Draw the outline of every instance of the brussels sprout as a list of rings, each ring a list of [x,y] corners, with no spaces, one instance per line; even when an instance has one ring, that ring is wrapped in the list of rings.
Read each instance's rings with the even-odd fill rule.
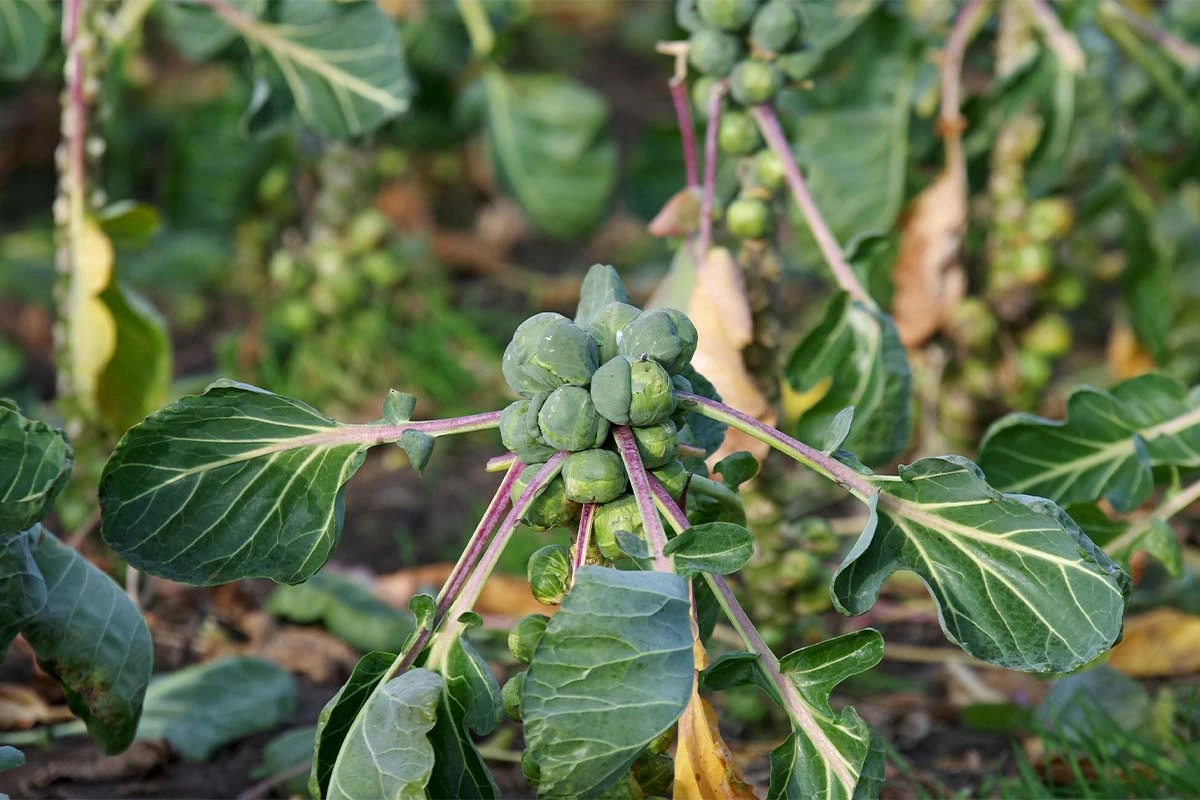
[[[526,671],[522,670],[513,674],[504,684],[501,691],[502,707],[505,715],[515,722],[522,721],[521,707]]]
[[[579,511],[579,505],[568,500],[565,496],[565,485],[560,474],[554,478],[537,496],[525,513],[521,521],[535,530],[548,530],[566,525],[574,519]],[[538,464],[530,464],[521,471],[510,492],[511,501],[515,504],[528,486],[542,465]]]
[[[645,753],[652,755],[666,752],[675,742],[677,734],[677,728],[672,726],[654,739],[646,746]]]
[[[598,310],[612,303],[628,303],[630,298],[616,270],[610,265],[594,264],[585,276],[580,289],[580,297],[575,318],[575,325],[586,328]]]
[[[627,487],[627,476],[620,458],[616,453],[608,450],[593,449],[574,453],[565,461],[562,474],[567,498],[578,503],[606,503],[620,496]]]
[[[789,0],[770,0],[755,13],[751,28],[751,40],[761,50],[772,53],[783,51],[802,29],[802,18]]]
[[[717,82],[717,78],[706,76],[698,78],[693,84],[691,91],[691,99],[696,115],[703,119],[707,118],[711,98],[711,94]]]
[[[634,361],[619,355],[597,370],[593,380],[592,397],[596,410],[606,419],[615,424],[641,426],[654,424],[670,417],[677,405],[669,376],[664,368],[652,359]]]
[[[632,429],[638,451],[646,468],[651,469],[664,466],[676,459],[679,453],[676,424],[668,419],[654,425],[637,427]]]
[[[538,412],[538,425],[543,441],[557,450],[575,452],[600,446],[608,435],[609,421],[598,414],[588,390],[578,386],[564,386],[556,389],[548,396]]]
[[[544,633],[550,618],[546,615],[537,613],[527,615],[517,622],[511,630],[508,637],[508,647],[515,658],[522,663],[529,664],[532,660],[534,652]]]
[[[614,302],[606,305],[594,313],[586,326],[587,332],[597,341],[600,364],[606,363],[618,354],[617,343],[617,334],[630,322],[637,318],[642,312],[636,307],[626,303]]]
[[[810,585],[822,575],[823,566],[819,558],[805,550],[793,549],[784,554],[779,564],[779,577],[792,587],[805,587]]]
[[[744,105],[757,105],[771,102],[778,93],[782,85],[782,74],[777,66],[757,60],[747,59],[737,64],[733,71],[730,86],[731,92],[735,100]]]
[[[548,545],[536,551],[530,558],[527,564],[527,578],[533,595],[539,602],[549,605],[559,604],[567,589],[571,570],[571,556],[569,548],[563,545]]]
[[[1070,350],[1072,343],[1072,332],[1069,322],[1060,314],[1051,313],[1044,315],[1036,320],[1021,333],[1020,340],[1021,346],[1038,355],[1050,358],[1060,357]]]
[[[841,547],[840,537],[834,532],[827,521],[819,517],[810,517],[801,521],[798,527],[798,532],[805,550],[821,558],[832,558],[837,555]]]
[[[550,391],[564,385],[586,386],[598,364],[598,348],[589,334],[561,315],[550,312],[542,312],[529,318],[518,327],[503,356],[502,367],[505,379],[514,391],[525,396],[542,391]]]
[[[635,763],[633,769],[634,776],[641,790],[646,794],[664,795],[668,793],[673,785],[675,769],[673,758],[665,753],[643,755]]]
[[[695,352],[698,339],[697,331],[688,317],[682,312],[675,309],[664,308],[645,312],[627,324],[617,335],[618,352],[630,359],[638,359],[645,354],[656,361],[672,374],[679,372],[687,366]]]
[[[694,33],[689,37],[688,50],[689,61],[703,75],[718,78],[728,75],[736,63],[741,51],[741,45],[735,37],[726,33],[710,29],[703,29]],[[708,94],[704,94],[704,113],[707,113]]]
[[[535,424],[531,427],[529,423],[529,414],[530,400],[522,399],[507,406],[501,414],[499,430],[504,447],[515,454],[525,464],[544,462],[557,451],[545,444],[540,438],[540,431]]]
[[[759,0],[698,0],[698,9],[701,19],[708,24],[729,30],[736,30],[746,25],[752,18],[759,4]]]
[[[761,239],[768,235],[774,225],[770,207],[760,199],[748,197],[741,197],[733,202],[729,207],[726,217],[726,226],[730,234],[740,239]]]
[[[593,522],[593,533],[595,544],[605,558],[613,560],[625,557],[623,551],[616,545],[616,532],[624,531],[644,538],[644,525],[634,497],[630,495],[625,495],[617,499],[599,506],[596,510]]]
[[[780,190],[786,184],[786,172],[782,161],[774,151],[768,148],[763,148],[753,157],[752,172],[754,179],[764,188],[772,192]]]
[[[718,133],[718,144],[722,152],[734,155],[747,155],[758,149],[762,144],[761,135],[751,118],[744,112],[731,110],[724,113],[721,118]]]
[[[651,474],[659,481],[674,499],[679,500],[690,481],[691,474],[678,459],[652,470]]]

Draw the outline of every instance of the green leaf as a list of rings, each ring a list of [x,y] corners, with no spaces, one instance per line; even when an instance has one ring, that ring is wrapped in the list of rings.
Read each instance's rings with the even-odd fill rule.
[[[43,610],[47,598],[47,588],[31,552],[29,537],[24,535],[0,535],[0,662],[8,646],[23,629],[26,623]]]
[[[408,109],[413,89],[394,24],[373,1],[335,2],[328,0],[281,0],[273,6],[273,22],[262,21],[245,14],[223,14],[224,21],[236,29],[262,57],[255,59],[260,79],[249,112],[249,127],[265,133],[292,114],[321,134],[343,138],[367,134]]]
[[[860,0],[860,2],[824,3],[809,3],[803,8],[806,32],[804,47],[788,57],[792,61],[788,66],[790,79],[801,80],[822,67],[829,54],[853,35],[870,18],[870,14],[881,4],[883,0]]]
[[[320,622],[333,634],[360,651],[399,649],[415,627],[412,617],[391,608],[377,599],[361,584],[355,580],[327,572],[320,572],[304,583],[276,588],[267,601],[265,610],[276,616],[303,624]]]
[[[133,741],[151,671],[153,654],[149,632],[144,619],[122,589],[76,551],[62,543],[39,525],[26,532],[34,561],[46,584],[46,603],[25,626],[22,633],[36,655],[40,667],[62,686],[68,706],[86,725],[88,731],[106,754],[122,751]]]
[[[695,412],[686,412],[686,431],[690,434],[689,442],[705,450],[706,455],[710,455],[717,451],[723,443],[727,427],[724,423]],[[679,374],[688,380],[695,394],[720,402],[721,398],[713,384],[689,364]],[[691,248],[680,248],[680,254]]]
[[[676,571],[685,578],[700,572],[725,575],[738,571],[749,561],[753,554],[753,537],[743,526],[725,522],[711,522],[690,527],[668,542],[664,550],[665,554],[673,556]]]
[[[750,480],[757,474],[759,467],[758,461],[748,451],[738,451],[725,457],[714,466],[714,471],[722,476],[724,484],[732,490],[737,491],[740,485]]]
[[[850,405],[840,411],[833,419],[827,432],[821,451],[828,455],[842,448],[845,441],[849,434],[854,417],[854,406]]]
[[[138,739],[166,739],[182,759],[192,762],[205,762],[221,747],[259,732],[270,730],[288,721],[294,713],[298,700],[297,683],[287,671],[266,660],[235,655],[193,665],[155,678],[146,694],[145,710],[138,731]]]
[[[309,779],[309,791],[313,798],[325,798],[333,768],[347,734],[382,678],[396,658],[395,654],[387,652],[372,652],[363,656],[354,668],[350,677],[323,709],[318,718],[314,759]]]
[[[25,761],[24,754],[19,750],[10,746],[0,746],[0,771],[10,770],[24,765]]]
[[[160,222],[158,210],[149,204],[126,200],[114,203],[106,207],[99,213],[97,220],[102,230],[117,248],[142,249],[149,245],[150,241],[160,229]]]
[[[623,572],[598,566],[579,569],[574,585],[540,641],[526,675],[522,708],[527,751],[540,768],[540,794],[550,797],[585,797],[597,794],[618,781],[648,743],[675,724],[691,695],[694,666],[687,583],[679,576],[652,572]]]
[[[787,798],[855,798],[876,796],[882,779],[882,750],[868,726],[850,706],[839,713],[834,713],[829,704],[830,692],[843,680],[873,668],[883,657],[883,639],[876,630],[863,629],[794,651],[780,661],[780,670],[797,690],[800,697],[787,699],[784,704],[793,725],[792,733],[771,755],[771,775],[768,800],[783,800]]]
[[[1062,504],[1091,502],[1104,497],[1119,511],[1130,511],[1145,501],[1153,487],[1153,466],[1200,467],[1200,400],[1182,384],[1166,375],[1148,374],[1125,381],[1107,392],[1089,387],[1077,388],[1067,400],[1067,420],[1055,421],[1028,414],[1011,414],[992,424],[984,438],[978,461],[992,485],[1001,490],[1041,495]]]
[[[318,571],[339,537],[342,524],[344,484],[363,462],[368,444],[345,435],[351,428],[328,418],[303,403],[248,386],[215,384],[202,395],[185,397],[148,417],[124,435],[105,467],[100,486],[104,540],[135,567],[154,575],[194,585],[212,585],[247,577],[266,577],[289,583],[300,582]]]
[[[309,768],[312,760],[316,727],[311,725],[288,730],[273,738],[263,750],[262,761],[250,774],[251,779],[261,780],[292,773],[302,767]],[[305,790],[305,781],[303,776],[296,776],[282,783],[285,789],[295,795],[303,795]]]
[[[392,424],[400,424],[410,420],[415,409],[417,399],[414,395],[390,389],[384,403],[383,412],[383,419]]]
[[[987,485],[979,468],[964,458],[948,456],[923,459],[900,469],[900,478],[875,478],[879,493],[872,518],[834,577],[832,592],[834,602],[843,613],[862,614],[874,604],[884,579],[899,569],[913,570],[925,581],[938,605],[944,633],[974,657],[1012,669],[1035,672],[1066,672],[1086,663],[1111,647],[1120,635],[1128,577],[1088,539],[1061,509],[1042,498],[1002,494]]]
[[[23,531],[38,522],[48,513],[51,503],[68,480],[73,462],[73,450],[62,433],[41,422],[25,418],[14,407],[0,402],[0,536]]]
[[[1152,724],[1153,704],[1148,692],[1135,680],[1106,665],[1100,666],[1068,676],[1056,682],[1037,711],[1035,720],[1040,729],[1053,731],[1067,741],[1081,743],[1090,741],[1102,743],[1112,738],[1114,722],[1126,735],[1142,731]]]
[[[405,430],[398,443],[405,451],[413,468],[418,474],[422,474],[432,454],[435,439],[427,434],[414,430]]]
[[[443,681],[439,674],[417,667],[379,686],[370,696],[347,733],[330,776],[326,800],[416,800],[426,798],[425,788],[434,767],[435,751],[426,736],[435,725]]]
[[[912,428],[911,409],[912,375],[904,349],[890,317],[839,292],[829,302],[821,319],[793,351],[785,371],[792,389],[820,397],[801,416],[796,426],[796,436],[806,442],[825,442],[846,406],[854,406],[853,418],[842,446],[853,452],[867,465],[876,466],[898,456],[908,443]]]
[[[651,551],[648,543],[644,538],[623,530],[617,530],[614,535],[615,542],[622,553],[636,560],[643,560],[651,558]]]
[[[1121,522],[1112,522],[1104,528],[1115,528],[1114,535],[1103,543],[1104,548],[1124,569],[1129,570],[1131,557],[1137,552],[1145,552],[1160,562],[1171,577],[1178,578],[1183,576],[1183,556],[1180,544],[1169,524],[1163,519],[1152,517],[1132,524]],[[1085,519],[1075,519],[1088,534],[1092,535],[1093,527],[1088,524],[1091,520]],[[1104,516],[1100,509],[1095,509],[1096,514]]]
[[[535,225],[546,233],[557,238],[573,238],[587,232],[599,222],[606,210],[617,178],[617,149],[607,125],[608,108],[602,96],[566,77],[554,74],[510,76],[491,66],[485,73],[488,138],[497,172]]]
[[[114,281],[98,297],[106,305],[115,325],[115,348],[96,383],[96,406],[103,419],[114,431],[124,431],[167,401],[172,375],[171,345],[166,323],[153,306],[139,294],[126,285]]]
[[[434,768],[427,789],[429,797],[456,798],[460,800],[491,800],[499,797],[499,791],[484,760],[475,747],[470,732],[483,736],[491,733],[499,722],[502,708],[500,686],[484,660],[460,631],[455,634],[439,670],[446,684],[437,707],[437,721],[429,737],[436,753]]]
[[[55,15],[49,3],[44,0],[0,0],[0,80],[15,81],[27,77],[38,65],[45,54],[55,20]]]
[[[186,58],[193,61],[202,61],[212,58],[238,38],[238,32],[219,17],[205,4],[170,2],[156,5],[160,13],[164,31],[173,46]],[[266,0],[225,0],[231,7],[252,19],[261,19],[266,5]]]

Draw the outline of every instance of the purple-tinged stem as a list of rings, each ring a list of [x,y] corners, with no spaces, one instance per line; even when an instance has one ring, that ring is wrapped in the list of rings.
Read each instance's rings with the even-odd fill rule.
[[[779,661],[765,642],[736,598],[729,584],[722,576],[705,573],[704,577],[712,590],[727,617],[748,649],[756,654],[762,670],[775,688],[781,702],[793,721],[822,755],[844,785],[853,787],[857,781],[857,775],[835,745],[820,726],[810,706],[806,703],[793,682],[782,673]],[[682,532],[691,526],[685,514],[662,485],[651,476],[651,489],[656,505],[676,530]]]
[[[640,457],[633,434],[627,426],[615,426],[613,432],[619,453],[624,463],[631,487],[646,533],[647,541],[650,546],[655,571],[674,573],[672,560],[663,553],[668,540],[656,509],[650,487],[650,478]]]
[[[699,187],[699,179],[695,131],[691,108],[684,80],[678,78],[674,78],[668,83],[681,136],[687,186],[691,188]]]
[[[1044,0],[1026,0],[1027,5],[1036,23],[1045,35],[1047,42],[1065,68],[1070,72],[1078,74],[1084,71],[1086,63],[1085,54],[1074,36],[1064,28],[1057,15]]]
[[[575,550],[573,555],[571,575],[573,582],[576,572],[586,564],[587,556],[590,547],[596,504],[588,503],[582,506],[575,543]]]
[[[704,416],[723,422],[767,444],[838,484],[866,503],[879,490],[864,476],[830,456],[783,433],[744,413],[718,402],[690,393],[678,392],[677,396],[680,401]]]
[[[701,202],[699,234],[696,249],[696,270],[703,269],[712,240],[712,213],[714,201],[718,143],[718,133],[724,95],[728,89],[727,81],[720,81],[713,86],[709,99],[705,136],[704,175]]]
[[[873,303],[846,260],[842,250],[817,207],[796,163],[785,135],[773,110],[767,105],[759,105],[752,108],[752,113],[768,145],[783,164],[787,181],[793,197],[799,206],[811,231],[839,286],[854,299],[872,305]]]
[[[513,463],[517,462],[516,454],[508,453],[503,455],[494,457],[488,460],[485,465],[485,471],[490,473],[506,471]]]
[[[462,553],[439,593],[437,601],[437,610],[434,621],[435,626],[441,622],[450,605],[458,595],[470,571],[475,568],[495,528],[502,520],[511,503],[510,496],[511,488],[516,481],[523,466],[519,461],[515,461],[509,467],[504,478]]]
[[[448,606],[441,622],[448,618],[453,622],[473,606],[512,535],[519,521],[538,494],[559,472],[567,454],[561,451],[550,458],[541,468],[510,510],[478,562],[454,597],[450,598]],[[430,640],[439,623],[436,619],[434,624],[423,627],[407,650],[395,661],[381,680],[381,685],[411,667]],[[439,599],[439,609],[443,605]]]
[[[689,457],[701,459],[706,458],[707,454],[703,448],[688,444],[682,443],[678,443],[678,449],[679,455]]]

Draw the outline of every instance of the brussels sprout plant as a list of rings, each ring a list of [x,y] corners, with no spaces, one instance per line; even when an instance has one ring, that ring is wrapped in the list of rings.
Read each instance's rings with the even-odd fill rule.
[[[541,797],[638,797],[670,790],[671,734],[695,696],[752,683],[786,712],[792,731],[772,755],[769,797],[856,797],[876,794],[883,776],[883,744],[851,707],[833,712],[828,697],[838,683],[879,663],[884,645],[876,630],[859,630],[779,657],[770,650],[731,588],[756,548],[737,490],[759,467],[743,452],[706,467],[729,427],[747,433],[831,481],[869,509],[870,521],[832,579],[829,595],[842,613],[859,615],[872,607],[884,579],[897,569],[913,570],[930,586],[946,635],[973,656],[1009,668],[1038,672],[1071,671],[1109,649],[1119,636],[1127,586],[1126,574],[1052,501],[994,490],[973,463],[955,456],[922,459],[892,475],[875,474],[841,447],[845,424],[819,450],[725,405],[689,362],[698,342],[695,328],[684,314],[668,309],[637,311],[611,266],[595,265],[585,279],[576,317],[539,313],[518,327],[504,355],[504,373],[518,399],[502,410],[451,419],[413,421],[414,397],[392,392],[374,424],[342,424],[295,400],[242,384],[221,382],[159,410],[126,433],[106,467],[100,488],[104,539],[135,568],[173,580],[205,586],[255,576],[296,584],[318,572],[341,534],[343,489],[371,447],[398,444],[420,471],[440,436],[498,428],[508,452],[488,464],[505,476],[437,598],[419,595],[411,603],[418,629],[390,653],[369,653],[320,715],[310,787],[318,798],[497,797],[498,788],[473,740],[494,731],[504,713],[524,726],[523,773]],[[508,647],[525,668],[500,685],[471,642],[472,608],[519,524],[540,530],[566,526],[575,531],[573,546],[548,545],[530,556],[527,574],[535,596],[558,612],[527,616],[512,627]],[[744,645],[730,652],[711,639],[719,617]]]

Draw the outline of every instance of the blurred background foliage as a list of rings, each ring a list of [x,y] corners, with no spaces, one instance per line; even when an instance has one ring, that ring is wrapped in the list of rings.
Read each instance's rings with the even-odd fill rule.
[[[92,65],[86,88],[93,109],[86,137],[87,204],[115,256],[96,296],[126,334],[92,370],[96,397],[58,406],[75,423],[81,468],[59,511],[70,531],[93,525],[95,476],[116,436],[143,412],[220,374],[265,386],[345,419],[374,418],[389,387],[418,395],[424,416],[463,413],[506,403],[498,359],[513,327],[533,308],[572,308],[583,272],[595,260],[617,265],[639,301],[649,297],[668,274],[677,240],[652,236],[646,226],[683,185],[681,141],[667,88],[672,60],[654,52],[656,42],[682,39],[673,2],[610,0],[218,0],[199,2],[85,2]],[[1057,42],[1035,26],[1024,0],[999,0],[966,51],[962,83],[966,197],[938,196],[932,190],[950,167],[938,121],[940,62],[958,3],[953,0],[810,0],[803,78],[787,86],[776,105],[816,200],[870,291],[894,316],[914,367],[916,431],[903,460],[944,450],[972,454],[987,424],[1013,409],[1061,417],[1069,388],[1085,382],[1102,387],[1157,367],[1191,385],[1200,380],[1200,6],[1196,0],[1068,0],[1053,4],[1065,30]],[[0,0],[0,336],[0,392],[33,409],[56,398],[56,327],[84,326],[72,299],[55,298],[57,171],[64,52],[57,43],[61,6],[48,0]],[[830,566],[857,523],[828,512],[829,499],[791,472],[764,475],[747,501],[760,545],[747,588],[750,611],[779,646],[820,639]],[[783,366],[831,292],[820,256],[793,204],[777,198],[779,274],[771,310],[772,348],[753,364],[753,379],[791,430],[817,399],[790,389]],[[1177,581],[1150,571],[1143,594],[1150,606],[1196,602],[1195,571]],[[358,52],[344,87],[296,54]],[[743,164],[725,157],[718,181],[718,206],[734,201]],[[1191,727],[1171,740],[1195,759]],[[389,548],[412,532],[392,521]],[[743,720],[754,724],[762,705],[748,702]],[[456,470],[434,471],[439,487]]]

